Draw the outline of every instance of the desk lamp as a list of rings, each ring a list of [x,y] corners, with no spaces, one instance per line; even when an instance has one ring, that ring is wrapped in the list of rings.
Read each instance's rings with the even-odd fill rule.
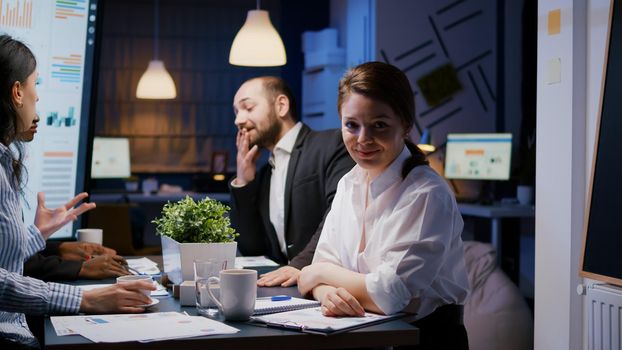
[[[431,139],[431,134],[429,129],[425,128],[421,136],[418,144],[417,145],[424,153],[428,154],[434,152],[437,148],[432,144]]]

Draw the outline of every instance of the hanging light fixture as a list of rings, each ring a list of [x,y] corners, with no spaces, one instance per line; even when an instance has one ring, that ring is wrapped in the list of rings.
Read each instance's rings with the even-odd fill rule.
[[[284,46],[280,36],[271,23],[268,11],[260,10],[260,0],[257,0],[257,9],[248,11],[247,18],[244,24],[235,37],[230,50],[229,63],[233,65],[244,66],[258,67],[281,66],[286,64],[286,54]]]
[[[434,145],[432,144],[431,139],[431,134],[429,129],[425,128],[421,136],[418,144],[417,145],[423,152],[428,153],[434,152],[436,149]]]
[[[174,99],[176,96],[176,89],[175,84],[171,76],[164,66],[164,62],[158,59],[159,49],[158,43],[159,29],[159,0],[154,0],[154,59],[150,61],[148,67],[139,80],[136,92],[136,97],[142,99]]]

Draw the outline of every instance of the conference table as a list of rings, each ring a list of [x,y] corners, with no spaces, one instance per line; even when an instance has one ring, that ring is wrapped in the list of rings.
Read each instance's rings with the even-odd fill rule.
[[[245,322],[223,322],[228,325],[239,329],[239,333],[231,334],[169,340],[144,343],[136,342],[106,343],[95,343],[79,335],[67,336],[57,336],[49,317],[45,317],[44,322],[44,341],[46,349],[181,349],[185,350],[200,349],[225,349],[229,350],[236,349],[325,349],[368,348],[407,345],[417,345],[419,341],[419,329],[400,319],[377,324],[343,333],[326,336],[303,333],[298,331],[259,326]],[[150,308],[146,312],[160,312],[177,311],[186,312],[190,315],[197,315],[196,307],[181,306],[178,299],[167,297],[158,297],[160,303]],[[287,294],[293,296],[300,296],[295,286],[288,288],[258,288],[258,297]],[[89,283],[114,283],[110,280]],[[80,281],[76,284],[89,284],[84,281]]]

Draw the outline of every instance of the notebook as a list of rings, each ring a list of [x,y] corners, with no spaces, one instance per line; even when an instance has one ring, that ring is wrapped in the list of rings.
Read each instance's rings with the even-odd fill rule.
[[[400,318],[406,315],[402,313],[388,316],[368,313],[360,317],[329,317],[322,314],[321,308],[316,307],[272,314],[255,316],[251,317],[251,322],[255,324],[273,327],[291,329],[307,333],[326,335],[336,334]]]
[[[276,299],[281,299],[277,297],[267,297],[263,298],[258,298],[256,299],[254,315],[262,315],[309,308],[320,306],[320,304],[318,301],[314,300],[303,299],[294,297],[289,297],[285,300],[274,300]]]

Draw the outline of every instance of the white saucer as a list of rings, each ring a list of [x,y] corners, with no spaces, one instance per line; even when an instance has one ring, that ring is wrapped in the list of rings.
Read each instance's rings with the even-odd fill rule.
[[[153,298],[151,298],[151,302],[150,304],[138,305],[138,307],[148,308],[157,304],[160,302],[159,299]]]

